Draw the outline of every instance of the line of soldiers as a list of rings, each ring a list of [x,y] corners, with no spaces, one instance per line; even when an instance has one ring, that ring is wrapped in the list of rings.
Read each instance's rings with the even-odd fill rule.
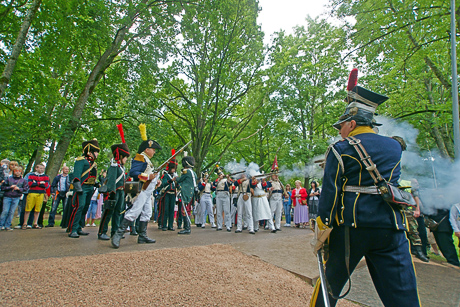
[[[217,166],[215,171],[218,177],[215,181],[209,183],[209,172],[203,172],[199,180],[193,169],[195,162],[194,158],[185,154],[182,160],[182,170],[180,178],[176,173],[178,164],[175,158],[176,152],[172,151],[172,158],[166,163],[166,172],[159,178],[159,169],[155,169],[150,159],[162,147],[155,141],[147,138],[145,124],[139,126],[143,140],[131,162],[131,168],[127,177],[124,167],[131,154],[124,138],[123,126],[118,126],[122,142],[111,146],[113,157],[104,182],[96,183],[97,169],[96,160],[101,149],[96,138],[82,143],[83,155],[76,159],[73,173],[71,179],[72,185],[71,189],[72,193],[71,206],[67,206],[64,214],[67,218],[63,222],[71,239],[90,234],[83,231],[85,216],[90,204],[91,198],[96,188],[104,195],[104,205],[98,235],[99,240],[110,240],[113,247],[118,248],[125,232],[129,226],[133,232],[138,232],[138,243],[155,243],[155,240],[147,237],[147,226],[152,214],[152,196],[155,190],[159,193],[158,204],[159,211],[158,228],[164,231],[173,231],[175,205],[179,202],[178,226],[185,225],[179,234],[191,234],[191,209],[197,203],[195,224],[204,229],[208,215],[212,227],[220,231],[224,225],[229,233],[236,216],[236,233],[240,233],[246,228],[252,235],[259,230],[259,221],[268,220],[268,226],[272,233],[280,231],[282,211],[282,196],[285,190],[277,175],[277,165],[272,168],[271,180],[266,180],[264,176],[248,178],[245,173],[237,181],[225,175],[222,168]],[[211,191],[216,192],[216,222],[214,218]],[[109,237],[108,228],[110,221],[112,226]],[[127,194],[131,201],[126,203]],[[127,181],[130,176],[133,181]]]
[[[250,234],[255,234],[259,229],[259,221],[267,220],[269,228],[273,234],[281,230],[282,203],[282,197],[285,192],[284,186],[279,179],[277,173],[271,174],[271,179],[267,180],[261,176],[253,177],[249,178],[244,172],[239,179],[235,180],[229,175],[225,175],[222,167],[216,166],[215,172],[219,178],[212,182],[209,181],[209,171],[202,172],[200,181],[198,182],[199,200],[196,210],[196,225],[205,229],[206,219],[207,215],[212,226],[218,231],[223,230],[224,225],[228,232],[231,232],[232,224],[236,224],[235,233],[241,233],[244,229],[248,230]],[[211,192],[215,190],[216,216],[216,221],[214,218]],[[232,208],[236,208],[234,214],[232,214]],[[272,220],[275,215],[275,222]],[[236,223],[234,217],[236,214]]]

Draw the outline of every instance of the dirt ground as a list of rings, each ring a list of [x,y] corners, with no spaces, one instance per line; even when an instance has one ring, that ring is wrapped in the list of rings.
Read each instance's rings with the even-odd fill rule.
[[[265,262],[256,257],[246,255],[227,245],[213,244],[213,245],[182,248],[171,248],[147,251],[120,252],[98,255],[41,259],[24,261],[11,261],[0,264],[0,297],[0,306],[103,306],[112,305],[147,306],[307,306],[313,290],[311,286],[287,271]],[[342,299],[338,306],[359,306]]]

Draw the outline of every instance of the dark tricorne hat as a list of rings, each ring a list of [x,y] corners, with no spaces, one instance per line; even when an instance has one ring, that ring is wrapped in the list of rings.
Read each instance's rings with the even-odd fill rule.
[[[182,159],[182,166],[184,167],[193,168],[195,165],[195,160],[193,156],[184,156]]]
[[[349,103],[343,115],[339,117],[339,120],[332,126],[340,131],[340,124],[347,121],[356,120],[357,125],[374,127],[375,126],[380,126],[381,124],[375,122],[373,117],[377,107],[388,99],[387,97],[363,88],[357,85],[357,77],[358,71],[355,67],[350,74],[347,88],[348,92],[347,97],[345,101]]]
[[[94,140],[85,141],[82,143],[82,147],[83,153],[87,154],[90,152],[100,152],[100,148],[97,139],[92,139]]]

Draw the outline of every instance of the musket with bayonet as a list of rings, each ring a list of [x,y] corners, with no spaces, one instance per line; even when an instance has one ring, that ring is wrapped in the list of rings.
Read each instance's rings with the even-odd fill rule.
[[[250,177],[253,178],[261,178],[265,177],[265,178],[272,175],[276,175],[279,173],[277,172],[270,172],[272,173],[263,174],[252,176]]]
[[[229,174],[228,176],[231,176],[229,177],[236,175],[241,174],[246,172],[246,170],[242,170],[244,171],[241,171]]]

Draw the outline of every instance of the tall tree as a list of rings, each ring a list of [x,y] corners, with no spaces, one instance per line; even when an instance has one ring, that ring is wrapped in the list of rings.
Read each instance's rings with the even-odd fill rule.
[[[237,0],[221,1],[203,0],[196,6],[188,6],[185,10],[179,29],[180,33],[174,45],[174,57],[172,63],[164,71],[159,88],[154,99],[161,103],[161,108],[157,110],[157,116],[170,125],[178,137],[183,143],[192,138],[192,152],[197,162],[198,170],[211,151],[214,157],[208,160],[210,164],[219,159],[238,137],[252,119],[256,110],[263,104],[265,94],[254,95],[254,100],[247,100],[248,94],[262,84],[259,73],[263,62],[263,35],[256,21],[259,10],[258,2],[254,0]]]
[[[110,12],[114,18],[108,28],[109,32],[101,49],[101,54],[96,60],[78,97],[75,102],[70,119],[62,126],[62,133],[57,144],[52,161],[48,162],[52,165],[48,172],[52,175],[57,173],[76,130],[80,127],[81,119],[89,98],[108,68],[113,64],[116,58],[126,51],[129,46],[135,41],[142,41],[156,36],[154,40],[161,39],[166,39],[170,36],[176,21],[173,17],[174,14],[178,14],[182,8],[182,1],[165,1],[159,0],[151,1],[144,0],[140,1],[124,1],[117,3],[107,3]],[[99,17],[96,14],[93,18],[95,23],[102,22],[96,19]]]
[[[33,0],[31,4],[29,9],[28,9],[15,43],[11,51],[11,54],[3,70],[2,76],[0,78],[0,99],[2,98],[6,88],[10,80],[14,70],[15,66],[25,42],[27,38],[27,35],[33,19],[42,1],[43,0]]]
[[[445,156],[453,156],[452,145],[452,120],[450,104],[451,73],[449,45],[450,35],[449,22],[450,9],[449,2],[439,0],[433,1],[422,0],[408,1],[395,1],[389,0],[373,2],[363,0],[353,1],[332,0],[333,14],[344,20],[349,20],[351,16],[355,21],[346,25],[348,36],[355,46],[348,54],[357,54],[367,76],[361,80],[374,89],[389,94],[390,98],[386,108],[379,112],[408,120],[421,130],[419,144],[424,147],[436,147]],[[460,17],[460,6],[456,9],[457,21]]]

